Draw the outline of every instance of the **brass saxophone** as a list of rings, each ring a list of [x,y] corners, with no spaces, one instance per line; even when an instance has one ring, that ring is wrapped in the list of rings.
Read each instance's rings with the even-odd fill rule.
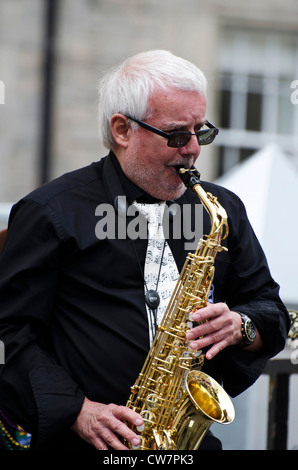
[[[228,395],[214,379],[200,371],[204,361],[204,356],[201,351],[195,352],[190,349],[186,340],[186,333],[190,326],[191,313],[206,305],[214,274],[214,263],[217,252],[222,251],[221,240],[228,235],[227,213],[218,202],[216,197],[204,191],[200,183],[200,173],[194,168],[179,167],[177,170],[184,184],[196,192],[210,216],[211,228],[209,235],[201,239],[195,252],[188,255],[163,318],[139,376],[132,388],[126,406],[141,414],[144,424],[142,428],[134,430],[140,434],[141,443],[137,450],[197,450],[205,434],[213,422],[224,424],[231,423],[235,415],[233,405]]]

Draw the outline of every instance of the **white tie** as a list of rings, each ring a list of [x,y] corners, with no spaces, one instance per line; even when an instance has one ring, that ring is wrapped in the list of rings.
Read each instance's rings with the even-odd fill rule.
[[[165,206],[165,202],[153,204],[135,203],[133,204],[141,212],[145,214],[148,220],[148,243],[145,261],[144,280],[145,297],[148,296],[148,292],[152,293],[154,299],[157,291],[160,300],[159,305],[155,308],[151,308],[146,304],[149,326],[149,332],[150,344],[152,343],[156,330],[156,326],[160,324],[176,283],[179,276],[178,270],[172,253],[168,244],[165,239],[162,224]]]

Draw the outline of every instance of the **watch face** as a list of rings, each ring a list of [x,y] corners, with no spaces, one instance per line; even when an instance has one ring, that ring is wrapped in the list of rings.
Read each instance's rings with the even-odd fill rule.
[[[247,336],[249,340],[253,341],[255,339],[256,335],[256,331],[254,325],[251,320],[247,320],[245,324],[245,330],[246,336]]]

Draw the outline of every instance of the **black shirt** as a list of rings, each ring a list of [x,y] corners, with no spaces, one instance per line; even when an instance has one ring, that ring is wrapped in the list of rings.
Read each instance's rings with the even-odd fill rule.
[[[44,448],[53,444],[67,448],[67,444],[79,439],[68,429],[77,416],[85,396],[97,402],[124,404],[146,357],[149,346],[148,324],[144,298],[143,270],[147,241],[142,239],[117,238],[117,230],[123,222],[121,210],[115,211],[117,195],[124,194],[128,205],[135,199],[142,200],[148,196],[125,177],[115,156],[111,153],[108,157],[79,170],[66,174],[34,191],[14,206],[11,213],[7,239],[0,258],[0,339],[5,343],[5,365],[1,367],[0,384],[0,395],[3,406],[25,429],[32,433],[33,447]],[[214,302],[226,302],[231,309],[246,313],[253,319],[266,345],[263,355],[229,347],[204,365],[204,370],[222,383],[227,392],[233,396],[239,394],[254,382],[262,371],[268,358],[283,349],[288,325],[287,312],[278,295],[279,287],[271,277],[264,254],[248,221],[244,206],[237,196],[225,189],[210,183],[202,183],[204,189],[216,196],[228,213],[229,235],[225,242],[229,252],[217,254],[213,287]],[[98,225],[103,218],[102,207],[115,213],[115,237],[98,238]],[[184,239],[170,237],[168,241],[179,269],[183,266],[187,251]],[[176,203],[194,206],[200,203],[197,196],[188,189]],[[204,213],[204,233],[209,233],[209,216]]]

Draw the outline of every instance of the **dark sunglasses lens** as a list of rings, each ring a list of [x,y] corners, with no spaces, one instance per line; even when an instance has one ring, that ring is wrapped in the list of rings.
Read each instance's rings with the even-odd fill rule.
[[[199,135],[198,136],[198,140],[200,145],[207,145],[213,142],[217,133],[217,130],[215,129],[207,129],[205,130],[201,130]]]
[[[191,137],[191,133],[180,133],[176,132],[178,133],[173,133],[169,136],[168,141],[168,145],[169,147],[178,148],[185,146],[189,141]]]
[[[168,138],[168,147],[178,148],[187,145],[192,135],[191,133],[185,132],[173,132]],[[205,129],[198,132],[197,135],[199,145],[207,145],[213,142],[218,132],[216,128],[210,129]]]

